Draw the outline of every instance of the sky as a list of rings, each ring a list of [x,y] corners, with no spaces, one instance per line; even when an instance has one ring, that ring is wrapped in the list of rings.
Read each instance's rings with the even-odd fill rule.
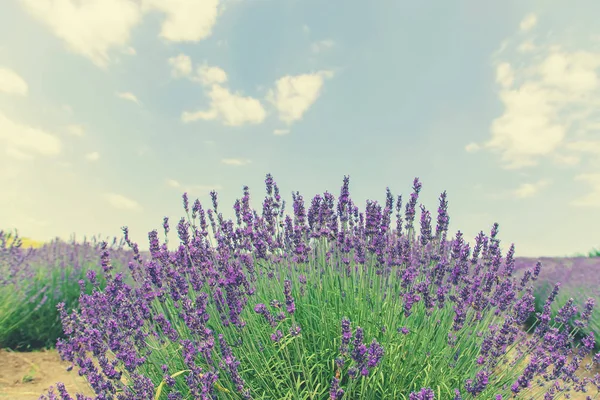
[[[271,172],[290,208],[292,191],[299,191],[308,206],[313,195],[327,191],[338,197],[344,175],[350,175],[350,194],[363,211],[367,198],[384,202],[386,187],[407,199],[415,176],[422,180],[421,202],[436,215],[439,193],[448,191],[451,232],[462,231],[469,240],[498,222],[503,249],[514,242],[517,256],[566,256],[600,247],[600,30],[595,16],[600,15],[600,1],[580,0],[576,8],[569,2],[552,0],[485,2],[478,0],[423,1],[209,0],[5,0],[0,13],[0,227],[37,240],[90,236],[121,236],[121,226],[129,226],[131,238],[147,249],[147,232],[161,228],[164,215],[175,224],[183,214],[182,192],[210,207],[210,190],[218,191],[221,211],[231,219],[233,203],[249,185],[253,206],[258,209],[265,195],[264,176]]]

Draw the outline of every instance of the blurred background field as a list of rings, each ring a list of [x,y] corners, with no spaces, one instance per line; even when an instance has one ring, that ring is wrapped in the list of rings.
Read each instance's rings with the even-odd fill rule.
[[[556,283],[560,283],[560,291],[552,307],[552,317],[556,316],[559,308],[572,298],[577,309],[581,310],[587,298],[591,297],[595,299],[597,305],[600,298],[600,253],[593,251],[587,256],[556,258],[541,257],[537,258],[515,258],[515,269],[520,276],[539,260],[542,264],[542,271],[538,280],[534,286],[534,294],[536,301],[536,312],[541,312],[544,303]],[[593,311],[588,326],[577,334],[577,339],[592,331],[597,334],[596,339],[596,350],[598,350],[600,326],[600,310],[597,306]],[[532,315],[528,323],[533,324],[536,315]],[[573,325],[573,319],[569,324]]]
[[[65,309],[70,310],[77,307],[82,287],[79,282],[85,282],[87,270],[99,270],[100,266],[99,240],[95,238],[79,243],[75,241],[67,242],[57,239],[45,244],[25,238],[21,240],[16,233],[0,231],[0,347],[23,351],[46,348],[53,348],[57,339],[63,334],[56,306],[61,302],[65,303]],[[132,253],[126,249],[114,238],[109,250],[116,266],[125,268],[132,257]],[[85,283],[82,289],[86,292],[91,292],[91,286]],[[99,276],[101,287],[105,284]]]

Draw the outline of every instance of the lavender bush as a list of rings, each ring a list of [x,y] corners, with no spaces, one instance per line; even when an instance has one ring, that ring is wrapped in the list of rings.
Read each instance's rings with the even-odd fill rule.
[[[191,207],[184,193],[183,204],[186,215],[176,226],[180,244],[169,250],[167,240],[161,243],[157,230],[149,232],[150,259],[144,263],[124,227],[125,240],[136,254],[128,273],[115,271],[107,248],[101,256],[102,274],[108,282],[103,290],[98,284],[100,277],[93,269],[86,274],[94,292],[80,295],[80,311],[69,313],[59,306],[67,339],[58,341],[60,356],[78,366],[100,399],[407,399],[412,400],[533,398],[534,386],[543,381],[546,387],[536,398],[554,399],[573,390],[582,392],[586,385],[600,386],[600,378],[581,378],[580,360],[591,351],[589,339],[574,347],[571,329],[562,322],[578,314],[571,304],[553,322],[549,315],[557,290],[549,296],[532,337],[523,341],[525,334],[519,328],[534,310],[533,282],[540,275],[540,263],[519,280],[514,275],[514,245],[502,258],[497,223],[488,236],[480,232],[472,249],[460,232],[448,240],[447,195],[442,193],[434,231],[430,212],[421,206],[419,235],[414,227],[421,184],[417,178],[403,212],[402,197],[395,198],[388,188],[385,204],[367,200],[365,213],[360,212],[349,196],[349,178],[345,178],[337,204],[330,192],[315,196],[306,210],[302,195],[293,192],[293,215],[284,214],[285,205],[270,174],[266,177],[267,192],[261,215],[251,209],[249,190],[234,205],[237,223],[225,219],[219,211],[216,192],[211,192],[212,208],[205,211],[197,199]],[[61,383],[44,398],[72,399]],[[586,326],[594,303],[591,299],[579,315],[579,326]],[[165,217],[163,227],[166,237],[171,227]]]
[[[0,348],[8,348],[26,350],[54,346],[58,337],[62,336],[62,327],[56,305],[63,302],[67,311],[77,307],[81,289],[91,294],[92,284],[85,285],[82,280],[89,269],[99,270],[100,252],[101,242],[95,239],[78,243],[74,241],[70,243],[57,239],[38,248],[23,249],[19,234],[0,231]],[[127,264],[132,256],[132,252],[123,248],[123,243],[117,243],[116,238],[111,246],[115,264]],[[104,277],[99,277],[98,287],[103,288],[105,284]]]

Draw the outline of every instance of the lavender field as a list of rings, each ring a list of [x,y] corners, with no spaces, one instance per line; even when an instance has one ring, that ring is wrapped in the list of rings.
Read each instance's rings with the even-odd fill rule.
[[[0,400],[600,400],[600,0],[569,2],[529,0],[483,1],[155,0],[0,0]]]
[[[347,176],[337,199],[330,192],[314,196],[307,207],[302,195],[293,192],[290,214],[271,175],[267,175],[262,211],[251,210],[249,187],[234,204],[236,221],[223,219],[216,191],[211,193],[213,207],[207,208],[183,195],[184,216],[175,227],[178,240],[162,241],[157,229],[149,233],[150,254],[142,254],[124,227],[124,243],[52,243],[31,251],[19,248],[19,241],[2,236],[3,259],[2,309],[9,311],[0,324],[3,344],[26,348],[56,343],[59,354],[83,375],[98,399],[445,399],[574,398],[581,392],[598,397],[600,355],[594,334],[599,319],[596,311],[598,263],[596,258],[537,259],[514,258],[514,245],[503,256],[496,223],[488,235],[480,232],[472,249],[460,232],[450,235],[447,193],[441,193],[436,217],[417,201],[422,184],[415,178],[410,197],[395,196],[387,189],[385,204],[368,200],[364,212],[351,200]],[[62,382],[40,399],[73,399]],[[59,314],[63,333],[41,338],[41,332],[51,332]],[[166,217],[161,230],[166,239],[172,227]],[[559,291],[553,282],[565,282]]]

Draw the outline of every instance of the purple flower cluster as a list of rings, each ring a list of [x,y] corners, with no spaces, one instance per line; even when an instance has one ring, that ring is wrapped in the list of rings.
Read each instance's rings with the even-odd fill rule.
[[[220,333],[219,338],[219,342],[223,358],[222,362],[236,387],[238,392],[246,399],[251,399],[250,392],[245,386],[244,382],[239,373],[238,369],[240,362],[236,359],[227,343],[222,335]]]
[[[409,396],[409,400],[434,400],[435,396],[435,395],[432,389],[428,388],[423,388],[418,392],[412,392]]]
[[[289,280],[285,280],[284,285],[284,292],[287,310],[288,314],[293,314],[295,310],[295,307],[294,300],[291,293],[292,287],[291,281]]]
[[[343,317],[341,321],[342,333],[340,351],[341,355],[346,355],[348,351],[350,342],[352,338],[351,322],[347,317]]]
[[[334,377],[332,380],[330,388],[330,399],[333,400],[338,400],[342,398],[345,392],[344,391],[340,386],[340,381],[339,379]]]
[[[364,337],[364,331],[361,327],[357,327],[355,332],[352,336],[351,325],[351,321],[345,317],[341,321],[341,325],[342,333],[340,351],[340,357],[336,359],[336,363],[340,369],[345,365],[345,358],[349,352],[351,361],[354,361],[347,372],[350,379],[356,379],[360,376],[365,377],[369,375],[370,371],[379,364],[384,355],[384,349],[374,338],[368,346],[363,343]],[[331,383],[330,396],[333,399],[340,399],[344,392],[339,386],[340,381],[337,376]],[[348,345],[352,342],[352,348]],[[352,340],[353,335],[355,340]]]
[[[274,328],[277,324],[274,317],[264,304],[260,303],[262,304],[257,304],[254,309],[255,312],[263,316],[268,323]]]

